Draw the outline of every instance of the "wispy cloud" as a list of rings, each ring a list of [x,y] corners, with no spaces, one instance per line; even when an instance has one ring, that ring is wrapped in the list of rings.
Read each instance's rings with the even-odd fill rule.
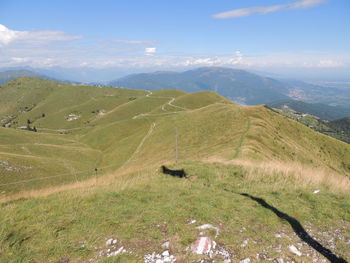
[[[26,44],[30,43],[35,44],[46,44],[50,42],[65,41],[80,39],[83,37],[71,35],[61,31],[52,31],[48,30],[38,31],[20,31],[12,30],[1,24],[0,25],[0,47],[8,45],[15,42],[21,42],[22,44],[26,43]]]
[[[248,16],[256,14],[262,14],[262,15],[283,10],[288,10],[299,9],[310,8],[321,4],[326,2],[328,0],[300,0],[298,1],[284,4],[268,6],[260,6],[244,8],[236,9],[216,14],[213,15],[214,18],[218,19],[235,18]]]

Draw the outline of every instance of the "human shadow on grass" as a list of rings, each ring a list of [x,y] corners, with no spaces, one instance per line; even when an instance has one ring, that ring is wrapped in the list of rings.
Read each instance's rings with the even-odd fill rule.
[[[263,199],[252,196],[246,193],[240,193],[240,195],[247,197],[255,201],[265,208],[270,210],[274,213],[280,218],[287,221],[291,226],[298,237],[329,260],[330,262],[335,263],[347,263],[346,259],[341,258],[336,255],[330,250],[322,245],[306,232],[304,228],[297,219],[294,218],[285,213],[282,212],[269,204]]]

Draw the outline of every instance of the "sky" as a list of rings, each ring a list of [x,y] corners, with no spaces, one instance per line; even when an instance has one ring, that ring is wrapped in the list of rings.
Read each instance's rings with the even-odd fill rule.
[[[134,72],[147,72],[157,70],[183,70],[205,66],[221,66],[245,69],[283,77],[323,80],[350,80],[350,0],[162,0],[149,0],[107,1],[78,0],[72,1],[60,0],[0,0],[0,68],[29,66],[34,68],[49,69],[68,69],[74,72],[89,72],[90,80],[99,80],[103,74],[92,77],[91,72],[108,72],[103,78],[108,78]]]

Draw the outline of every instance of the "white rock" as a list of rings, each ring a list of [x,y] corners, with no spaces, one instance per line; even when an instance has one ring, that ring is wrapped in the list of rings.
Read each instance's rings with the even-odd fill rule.
[[[171,255],[170,254],[168,250],[165,250],[162,254],[163,257],[167,257]]]
[[[117,240],[115,238],[112,242],[112,244],[116,244],[117,242]]]
[[[316,194],[320,192],[320,190],[318,189],[316,190],[314,190],[313,193]]]
[[[121,247],[115,252],[118,254],[122,253],[124,249],[123,245],[122,247]]]
[[[238,263],[250,263],[250,261],[251,263],[250,258],[246,258],[242,260]]]
[[[193,219],[187,224],[193,224],[197,222],[195,219]]]
[[[299,256],[303,255],[302,254],[294,245],[290,245],[289,247],[288,245],[289,250],[293,253]]]
[[[170,243],[171,242],[167,241],[165,242],[160,246],[163,248],[168,249],[170,245]]]
[[[284,263],[284,260],[281,258],[277,258],[277,262],[280,263]]]
[[[111,238],[106,241],[106,245],[109,246],[113,244],[113,239]]]
[[[214,237],[217,237],[219,233],[219,228],[214,226],[210,224],[203,224],[203,225],[196,227],[196,229],[203,230],[210,229],[214,229],[216,232],[216,236]]]
[[[247,239],[245,240],[244,240],[240,246],[242,248],[246,247],[248,245],[248,241],[250,240]]]

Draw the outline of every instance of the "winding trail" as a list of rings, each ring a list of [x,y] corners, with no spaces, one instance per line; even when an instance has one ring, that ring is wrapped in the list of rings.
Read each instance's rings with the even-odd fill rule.
[[[121,170],[125,166],[134,159],[134,158],[139,152],[147,138],[151,135],[153,131],[156,126],[156,124],[157,123],[153,122],[150,127],[147,133],[143,138],[140,143],[130,157],[130,158],[125,161],[122,166],[120,166],[117,170],[117,171]]]
[[[155,96],[152,96],[152,98],[166,99],[170,99],[171,100],[161,106],[161,110],[165,112],[165,113],[154,114],[146,113],[141,113],[134,116],[130,119],[137,119],[142,117],[153,116],[159,116],[175,114],[181,113],[183,111],[167,111],[164,106],[168,105],[185,111],[191,110],[190,109],[183,107],[175,105],[173,103],[176,99],[175,97]],[[88,126],[84,126],[72,128],[62,129],[39,128],[37,128],[37,130],[42,131],[49,131],[63,133],[61,132],[66,132],[88,128],[91,128],[95,126],[89,125]],[[128,101],[117,106],[103,115],[98,115],[89,122],[93,122],[114,112],[121,107],[122,107],[134,101]],[[153,92],[149,90],[145,90],[149,93],[144,97],[151,97],[151,95],[153,95]]]
[[[235,159],[239,157],[240,157],[241,152],[244,140],[244,139],[249,131],[251,126],[251,121],[249,117],[247,117],[247,125],[246,129],[242,134],[239,140],[239,142],[236,148],[236,152],[233,158]]]

